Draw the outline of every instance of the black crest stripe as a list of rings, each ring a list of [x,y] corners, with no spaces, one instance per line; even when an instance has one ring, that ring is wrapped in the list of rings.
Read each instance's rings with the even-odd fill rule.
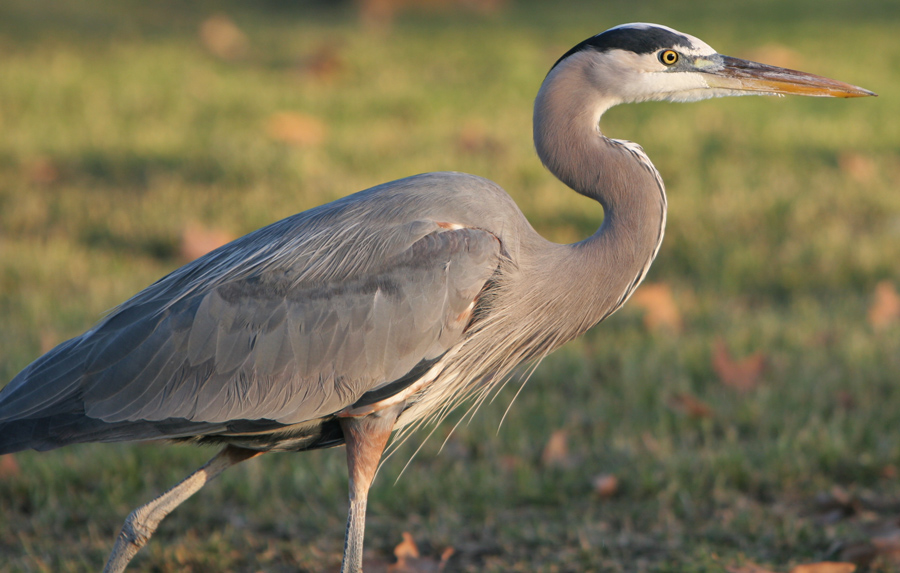
[[[551,69],[555,68],[561,61],[578,52],[589,50],[600,52],[617,49],[643,54],[652,53],[662,48],[674,47],[678,46],[690,49],[691,43],[686,36],[664,28],[650,25],[646,27],[640,26],[629,26],[613,28],[585,40],[573,47],[560,58]]]

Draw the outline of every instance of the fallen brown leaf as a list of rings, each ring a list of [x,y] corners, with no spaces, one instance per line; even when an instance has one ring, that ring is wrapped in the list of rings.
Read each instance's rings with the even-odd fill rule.
[[[300,67],[302,72],[318,80],[328,80],[332,79],[341,73],[345,67],[344,61],[339,51],[335,45],[330,43],[325,43],[320,46],[303,60]]]
[[[447,547],[441,554],[439,558],[427,557],[421,557],[417,546],[412,535],[408,532],[403,532],[403,541],[395,547],[394,552],[397,562],[388,566],[385,570],[389,573],[439,573],[443,571],[447,562],[454,553],[454,549]],[[371,567],[367,567],[365,571],[370,571]]]
[[[643,283],[631,297],[631,304],[644,310],[644,324],[651,331],[666,329],[676,333],[682,331],[682,317],[668,284],[662,283]]]
[[[856,565],[852,563],[840,562],[816,562],[818,563],[803,564],[795,566],[790,573],[853,573],[856,569]]]
[[[679,393],[672,396],[668,402],[669,406],[673,409],[681,412],[692,418],[711,418],[714,412],[709,405],[692,395],[687,393]]]
[[[265,128],[269,137],[277,141],[291,145],[302,147],[314,146],[322,143],[327,135],[327,127],[324,122],[317,118],[305,114],[294,112],[277,112],[268,118]]]
[[[223,14],[216,14],[202,22],[199,33],[201,41],[206,49],[215,56],[224,60],[233,61],[245,56],[249,47],[249,42],[246,36],[232,20]]]
[[[733,358],[723,341],[717,340],[714,347],[711,361],[713,369],[723,384],[736,390],[744,392],[754,389],[759,384],[766,365],[766,359],[764,353],[758,352],[739,360]]]
[[[872,303],[869,308],[868,313],[868,320],[871,326],[877,331],[883,330],[900,321],[900,298],[894,285],[891,281],[885,280],[879,282],[876,286]]]
[[[182,232],[181,241],[179,249],[179,256],[184,261],[191,261],[235,239],[230,233],[222,230],[206,228],[197,224],[188,224]]]
[[[613,497],[619,491],[619,481],[617,477],[611,474],[602,474],[597,476],[593,480],[593,487],[594,491],[599,497],[604,499]]]
[[[13,454],[8,454],[4,455],[0,455],[0,479],[8,478],[18,476],[21,472],[20,466]]]
[[[877,171],[875,163],[870,158],[858,153],[846,152],[839,155],[838,160],[839,168],[859,183],[869,183],[874,179]]]
[[[408,532],[402,532],[403,541],[395,547],[394,552],[395,557],[401,562],[409,558],[416,558],[420,557],[420,553],[412,535]]]
[[[57,181],[60,176],[59,170],[55,163],[49,158],[41,156],[33,159],[25,164],[25,173],[27,178],[31,183],[43,185],[48,185]]]
[[[553,431],[542,452],[541,459],[542,466],[547,467],[564,467],[569,465],[571,461],[569,456],[567,431],[563,429]]]

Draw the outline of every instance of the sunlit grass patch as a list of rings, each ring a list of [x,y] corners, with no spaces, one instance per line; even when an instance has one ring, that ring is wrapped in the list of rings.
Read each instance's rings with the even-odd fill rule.
[[[744,98],[683,105],[649,104],[612,109],[601,125],[607,134],[641,143],[667,182],[670,209],[665,244],[647,280],[669,286],[682,321],[679,330],[647,328],[641,308],[628,306],[584,338],[546,359],[501,421],[518,388],[517,381],[448,437],[454,419],[437,430],[397,480],[424,435],[418,435],[386,462],[372,491],[366,547],[385,560],[407,530],[427,552],[454,546],[453,571],[708,571],[751,560],[785,572],[795,563],[840,558],[846,543],[869,540],[872,525],[895,518],[900,462],[900,324],[875,327],[868,315],[879,280],[900,285],[900,126],[896,5],[874,0],[868,3],[802,2],[781,6],[515,2],[493,18],[466,14],[401,14],[390,32],[361,28],[352,4],[138,4],[10,2],[0,9],[0,340],[0,381],[5,382],[43,351],[91,326],[104,312],[179,265],[181,237],[192,224],[238,236],[278,219],[384,181],[431,170],[463,170],[496,180],[512,194],[538,230],[557,242],[581,240],[598,226],[602,210],[564,187],[539,165],[530,138],[533,97],[547,69],[570,45],[609,26],[632,20],[657,21],[701,37],[726,54],[747,55],[763,46],[787,47],[806,69],[871,88],[881,95],[868,101]],[[340,561],[347,479],[342,449],[298,455],[267,455],[232,469],[172,514],[134,564],[138,569],[255,570],[326,570]],[[0,477],[0,571],[96,571],[127,512],[179,481],[215,452],[162,445],[97,444],[16,456],[19,473]],[[209,53],[198,36],[199,24],[215,13],[225,13],[248,38],[246,54],[230,61]],[[712,360],[718,342],[737,358],[762,353],[766,369],[744,393],[722,383]],[[285,137],[271,131],[279,117],[308,117],[322,132]],[[566,437],[565,464],[542,463],[545,444],[560,429]],[[597,495],[592,480],[608,473],[619,480],[614,496]],[[843,490],[857,503],[821,509]],[[332,58],[325,72],[310,71],[312,57]]]

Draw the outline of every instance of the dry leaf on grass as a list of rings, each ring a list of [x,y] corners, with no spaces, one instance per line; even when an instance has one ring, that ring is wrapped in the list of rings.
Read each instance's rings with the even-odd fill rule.
[[[900,298],[894,284],[890,281],[887,280],[879,282],[876,286],[872,303],[869,308],[868,313],[868,320],[870,324],[876,331],[883,330],[892,325],[900,321]]]
[[[619,491],[619,481],[617,477],[611,474],[602,474],[597,476],[593,480],[593,487],[594,491],[599,497],[604,499],[613,497]]]
[[[568,438],[567,431],[563,429],[553,431],[542,452],[541,459],[541,463],[543,467],[565,467],[571,465],[571,460],[568,448]]]
[[[269,116],[265,127],[267,135],[272,139],[284,143],[300,147],[316,146],[322,143],[327,135],[327,127],[323,121],[314,117],[305,114],[294,112],[279,112]]]
[[[440,573],[444,571],[447,562],[455,552],[453,548],[446,548],[439,557],[421,556],[413,537],[409,532],[403,532],[403,541],[394,548],[394,555],[397,561],[393,563],[388,563],[382,558],[369,557],[364,559],[363,570],[367,573]]]
[[[852,563],[840,562],[818,562],[798,565],[791,569],[790,573],[852,573],[856,570],[856,565]],[[734,566],[726,566],[725,570],[729,573],[774,573],[771,569],[751,563]]]
[[[27,162],[24,166],[25,175],[30,183],[42,185],[48,185],[54,183],[59,179],[60,175],[58,167],[50,158],[43,157],[37,157]]]
[[[245,56],[249,47],[249,42],[246,36],[232,20],[223,14],[216,14],[202,22],[199,33],[201,41],[206,49],[215,56],[228,61],[234,61]]]
[[[345,67],[344,61],[337,47],[329,42],[321,45],[304,59],[301,63],[300,68],[303,73],[318,80],[324,81],[333,79],[343,71]]]
[[[736,390],[744,392],[754,389],[759,384],[766,365],[766,359],[764,353],[758,352],[739,360],[733,358],[723,341],[717,340],[713,349],[712,364],[713,369],[723,384]]]
[[[8,454],[4,455],[0,455],[0,479],[3,479],[18,476],[21,472],[19,464],[13,454]]]
[[[856,569],[856,565],[852,563],[840,562],[818,562],[798,565],[791,569],[790,573],[853,573]]]
[[[398,559],[398,562],[402,562],[407,559],[414,558],[419,558],[420,554],[417,546],[412,536],[409,532],[402,532],[403,541],[395,547],[394,552],[395,557]]]
[[[183,229],[179,249],[179,255],[182,260],[187,262],[195,259],[235,239],[231,234],[223,230],[206,228],[197,224],[189,224]]]
[[[384,570],[389,573],[439,573],[444,571],[447,562],[454,552],[453,548],[446,548],[441,554],[439,558],[429,557],[421,557],[417,546],[412,535],[408,532],[403,532],[403,541],[395,547],[394,552],[397,562],[388,566]],[[367,564],[366,572],[381,570],[377,565],[373,566]]]
[[[858,153],[846,152],[839,155],[838,160],[839,167],[843,172],[848,174],[851,178],[860,183],[869,183],[874,179],[877,171],[875,163],[870,158]]]
[[[644,323],[649,330],[656,331],[663,329],[667,329],[673,332],[680,332],[682,328],[682,319],[681,314],[672,294],[670,287],[664,283],[645,283],[630,297],[631,304],[644,310]]]
[[[672,396],[668,402],[669,407],[686,415],[692,418],[711,418],[713,414],[713,409],[709,405],[692,395],[687,393],[679,393]]]

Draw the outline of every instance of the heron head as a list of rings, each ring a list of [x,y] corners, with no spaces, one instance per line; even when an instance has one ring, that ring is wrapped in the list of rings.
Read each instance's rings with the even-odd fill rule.
[[[615,27],[579,43],[557,61],[550,73],[562,64],[580,63],[587,81],[612,100],[608,105],[652,100],[691,101],[719,96],[792,94],[825,97],[850,97],[873,96],[873,92],[842,82],[806,73],[721,55],[697,38],[657,24],[633,23]]]

